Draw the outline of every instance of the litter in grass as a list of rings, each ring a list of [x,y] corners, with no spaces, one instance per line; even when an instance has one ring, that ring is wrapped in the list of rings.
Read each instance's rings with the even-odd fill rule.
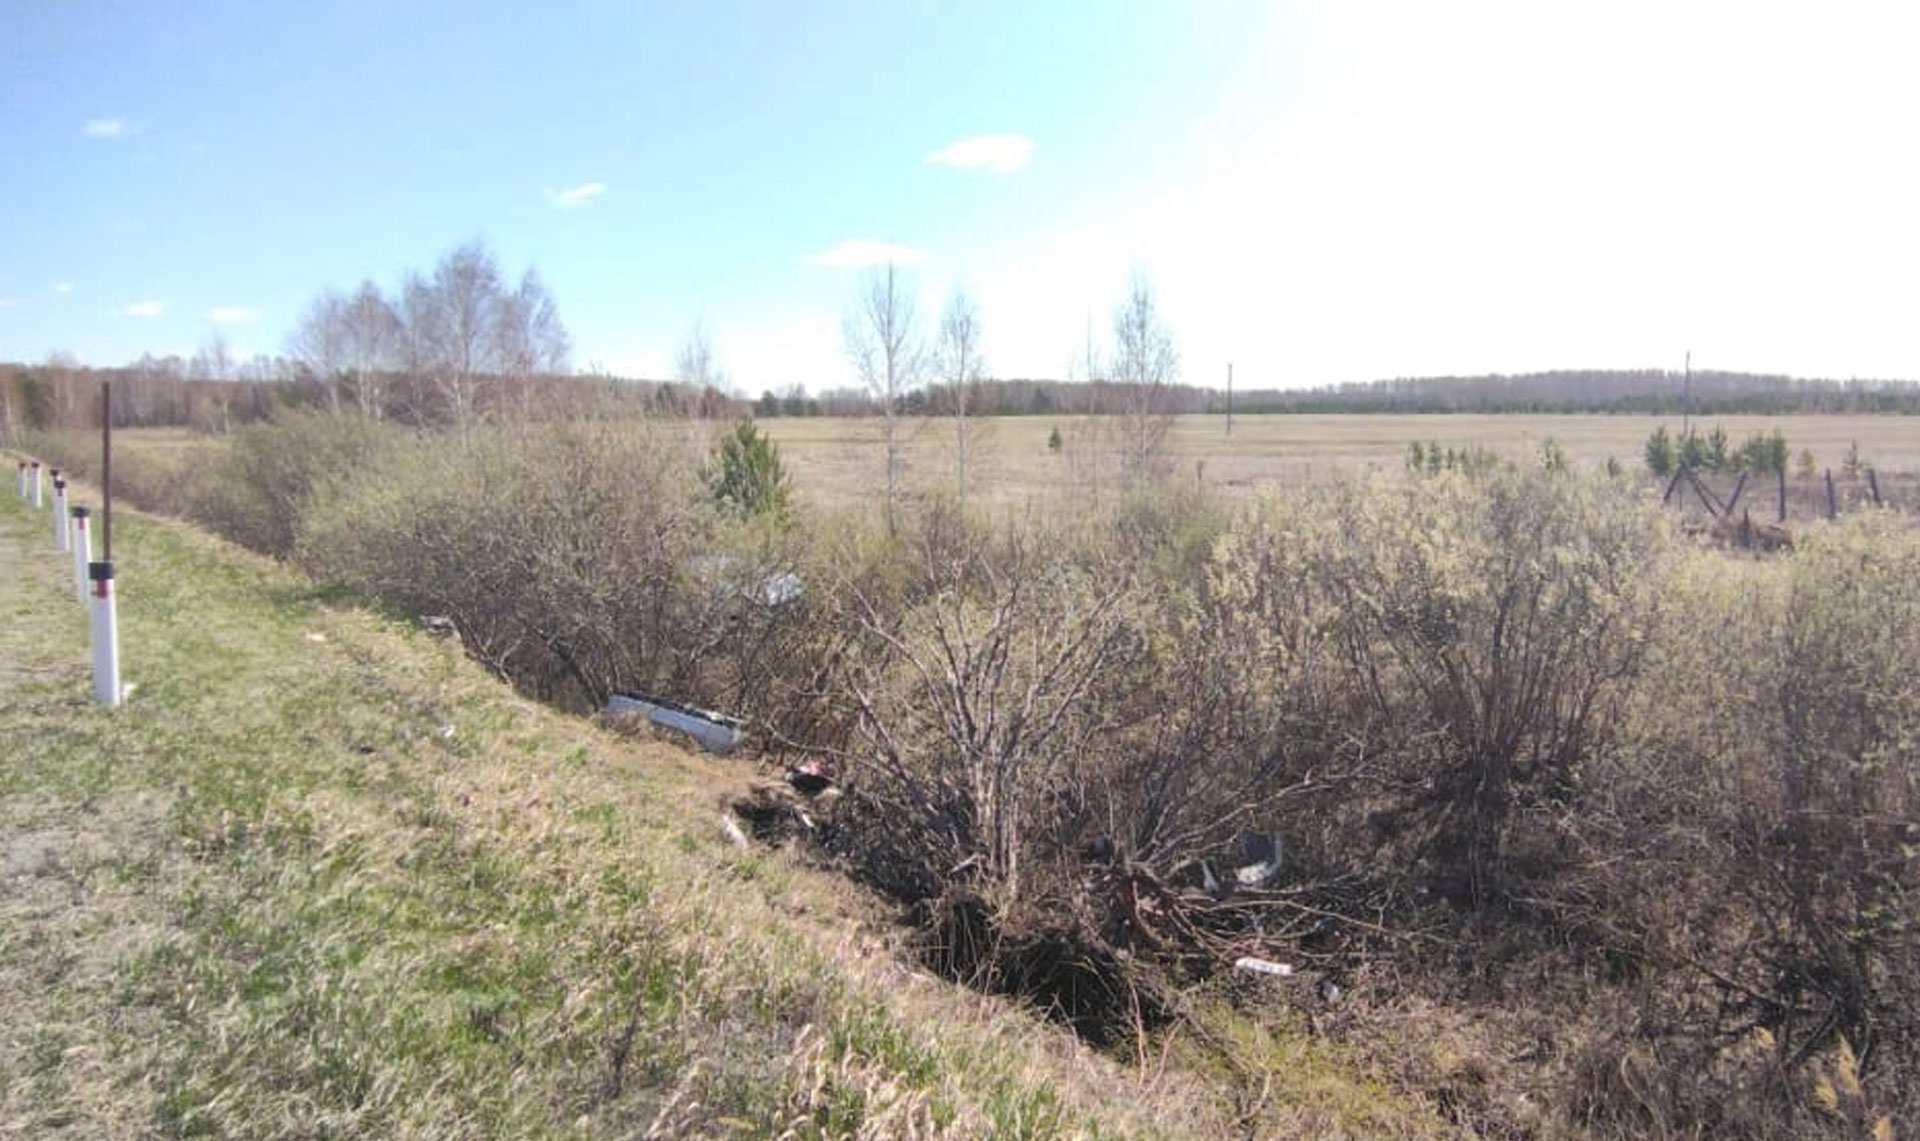
[[[687,706],[666,699],[645,695],[615,694],[606,703],[605,712],[612,714],[630,714],[642,716],[655,725],[680,732],[692,737],[707,751],[718,754],[727,753],[740,743],[745,734],[745,721],[730,716]]]

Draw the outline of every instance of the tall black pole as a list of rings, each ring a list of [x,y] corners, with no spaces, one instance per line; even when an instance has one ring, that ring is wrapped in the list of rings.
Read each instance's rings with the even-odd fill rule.
[[[111,414],[110,381],[102,379],[101,386],[102,451],[102,506],[101,521],[102,541],[101,562],[111,564]]]

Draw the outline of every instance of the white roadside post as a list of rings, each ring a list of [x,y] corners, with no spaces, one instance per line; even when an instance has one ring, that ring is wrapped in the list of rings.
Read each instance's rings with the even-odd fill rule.
[[[70,550],[69,539],[69,529],[70,525],[67,494],[67,484],[65,480],[56,476],[53,482],[54,490],[53,515],[52,522],[56,548],[61,553],[66,553]]]
[[[31,488],[33,505],[36,510],[43,507],[42,472],[42,464],[36,460],[31,463]]]
[[[75,504],[71,509],[72,521],[72,548],[74,556],[76,589],[77,597],[82,606],[87,604],[88,565],[91,560],[91,538],[88,526],[89,508]]]
[[[122,694],[119,676],[116,605],[113,590],[113,566],[111,562],[91,562],[87,568],[92,585],[91,628],[94,674],[93,694],[96,705],[115,707],[121,703]]]

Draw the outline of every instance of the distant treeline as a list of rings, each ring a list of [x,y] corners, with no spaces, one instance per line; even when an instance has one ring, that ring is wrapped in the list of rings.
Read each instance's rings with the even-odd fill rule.
[[[1834,380],[1722,371],[1681,372],[1658,370],[1567,370],[1528,374],[1407,378],[1330,386],[1294,391],[1259,390],[1233,394],[1235,411],[1311,413],[1631,413],[1678,414],[1685,410],[1708,415],[1808,413],[1920,413],[1920,382],[1908,380]],[[1216,393],[1208,411],[1224,411],[1224,393]]]
[[[262,358],[240,375],[211,373],[196,359],[144,357],[133,365],[116,368],[90,368],[59,362],[36,366],[0,363],[0,441],[13,431],[95,427],[100,423],[100,384],[111,381],[112,421],[116,427],[186,427],[216,431],[268,418],[276,409],[339,406],[343,385],[338,378],[328,381],[295,363]],[[672,382],[575,375],[485,376],[468,378],[461,406],[450,404],[431,377],[401,372],[363,374],[363,385],[380,393],[375,401],[353,391],[351,404],[379,418],[418,427],[449,423],[462,414],[481,419],[564,420],[630,412],[685,418],[731,418],[745,412],[746,403],[716,390]]]
[[[1701,415],[1813,413],[1920,413],[1920,382],[1901,380],[1831,380],[1719,371],[1694,372],[1689,380],[1682,373],[1657,370],[1568,370],[1530,374],[1392,379],[1295,390],[1260,389],[1234,392],[1176,384],[1156,393],[1156,406],[1172,414],[1224,414],[1229,408],[1238,413],[1617,413],[1678,414],[1688,408]],[[970,415],[1120,414],[1138,405],[1129,386],[1106,381],[1075,382],[1024,378],[975,381],[968,389],[964,406]],[[798,387],[763,395],[752,405],[758,417],[878,414],[874,396],[857,389],[834,389],[815,397]],[[902,403],[906,414],[950,414],[961,405],[952,386],[934,384],[907,394]]]
[[[551,374],[469,377],[459,403],[447,400],[437,376],[398,370],[326,378],[299,361],[260,357],[241,366],[217,360],[145,357],[122,368],[89,368],[58,360],[40,365],[0,363],[0,429],[97,426],[99,381],[113,380],[113,419],[116,426],[219,428],[266,418],[277,407],[323,406],[351,399],[380,417],[424,427],[466,415],[483,418],[560,419],[625,410],[688,418],[839,416],[879,415],[877,395],[851,386],[811,393],[797,385],[747,401],[712,388],[671,381]],[[1288,391],[1264,389],[1233,392],[1230,407],[1237,413],[1620,413],[1721,415],[1808,413],[1920,413],[1920,382],[1901,380],[1831,380],[1717,371],[1698,372],[1571,370],[1506,376],[1406,378]],[[1141,405],[1137,387],[1114,382],[1017,379],[982,379],[967,386],[964,404],[953,386],[933,383],[902,395],[899,412],[912,415],[1049,415],[1122,415]],[[1225,414],[1230,404],[1226,391],[1175,384],[1154,389],[1151,405],[1163,414]]]

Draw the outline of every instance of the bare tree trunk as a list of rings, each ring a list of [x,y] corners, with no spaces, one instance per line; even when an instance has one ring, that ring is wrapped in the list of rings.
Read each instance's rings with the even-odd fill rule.
[[[897,420],[899,400],[913,385],[923,368],[924,356],[915,326],[915,308],[911,290],[892,263],[868,276],[862,296],[844,321],[843,332],[847,353],[862,381],[882,405],[882,428],[885,457],[885,518],[889,536],[898,535],[896,509],[900,468],[900,451]]]

